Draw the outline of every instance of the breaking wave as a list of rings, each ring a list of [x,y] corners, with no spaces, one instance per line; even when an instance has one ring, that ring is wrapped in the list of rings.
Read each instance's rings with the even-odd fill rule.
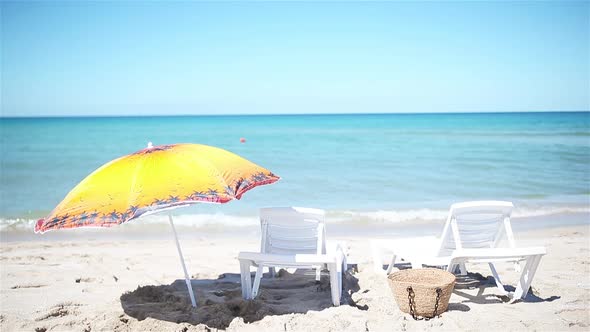
[[[438,221],[442,222],[447,218],[448,210],[440,209],[413,209],[403,210],[394,210],[357,211],[351,210],[326,210],[326,221],[330,224],[362,224],[387,225],[408,222],[433,222]],[[257,228],[259,224],[258,216],[254,215],[247,216],[218,213],[214,214],[181,214],[173,216],[175,226],[179,229],[190,229],[202,231],[223,231],[228,229]],[[513,218],[539,217],[560,214],[590,213],[590,206],[578,205],[580,206],[530,207],[516,208],[513,213]],[[166,214],[152,215],[133,220],[115,228],[122,231],[155,232],[162,230],[169,231],[169,220]],[[33,232],[36,220],[25,218],[0,218],[0,232]]]

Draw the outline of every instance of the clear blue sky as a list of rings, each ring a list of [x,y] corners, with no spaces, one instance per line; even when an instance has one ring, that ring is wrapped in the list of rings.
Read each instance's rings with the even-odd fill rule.
[[[443,112],[488,111],[588,110],[590,101],[590,2],[393,2],[299,3],[295,2],[213,3],[191,2],[1,2],[1,115],[8,116],[178,114]]]

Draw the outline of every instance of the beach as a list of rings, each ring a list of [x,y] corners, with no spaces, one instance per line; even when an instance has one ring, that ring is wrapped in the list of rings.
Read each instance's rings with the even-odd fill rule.
[[[170,230],[139,233],[125,226],[102,230],[82,230],[51,232],[38,237],[4,231],[1,249],[0,327],[1,331],[207,331],[215,329],[233,331],[311,331],[461,330],[467,331],[487,329],[515,331],[522,330],[587,330],[590,326],[590,230],[587,213],[576,216],[582,223],[533,229],[521,226],[525,221],[514,220],[516,241],[519,246],[546,246],[547,254],[542,259],[530,292],[524,300],[513,304],[507,303],[498,295],[487,265],[468,265],[470,282],[458,284],[450,300],[449,309],[441,317],[427,321],[416,321],[398,309],[385,277],[373,272],[368,239],[379,237],[379,232],[361,234],[351,233],[340,225],[328,225],[328,239],[346,242],[350,268],[345,274],[343,303],[338,307],[331,306],[329,280],[325,273],[317,284],[312,270],[282,271],[275,279],[265,276],[262,281],[259,296],[253,301],[242,301],[237,257],[238,251],[257,251],[259,247],[259,230],[253,226],[244,227],[239,233],[180,228],[180,240],[198,303],[198,309],[191,308],[179,260]],[[505,285],[515,286],[518,275],[512,264],[497,264]],[[439,227],[437,223],[428,228],[431,234]]]

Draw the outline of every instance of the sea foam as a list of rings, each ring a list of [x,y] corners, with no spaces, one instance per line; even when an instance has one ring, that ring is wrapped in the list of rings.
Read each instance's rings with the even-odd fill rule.
[[[380,225],[387,225],[416,222],[444,222],[448,214],[448,210],[438,209],[413,209],[403,210],[394,210],[357,211],[351,210],[326,210],[326,220],[327,224]],[[178,214],[173,216],[174,224],[179,228],[189,228],[197,230],[221,230],[231,228],[257,228],[259,224],[258,216],[254,215],[245,216],[219,213],[213,214]],[[512,218],[520,218],[539,217],[562,214],[590,213],[590,206],[555,206],[542,208],[532,207],[515,208]],[[125,231],[156,231],[169,227],[168,214],[156,214],[137,219],[124,223]],[[36,220],[23,218],[0,218],[0,232],[25,231],[33,231]]]

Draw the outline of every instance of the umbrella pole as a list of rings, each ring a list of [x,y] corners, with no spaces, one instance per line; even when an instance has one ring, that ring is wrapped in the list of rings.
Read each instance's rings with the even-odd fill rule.
[[[196,302],[191,283],[184,260],[181,248],[178,240],[177,233],[174,226],[172,216],[169,214],[168,216],[173,232],[181,263],[182,267],[184,271],[185,279],[192,305],[192,306],[196,308]]]

